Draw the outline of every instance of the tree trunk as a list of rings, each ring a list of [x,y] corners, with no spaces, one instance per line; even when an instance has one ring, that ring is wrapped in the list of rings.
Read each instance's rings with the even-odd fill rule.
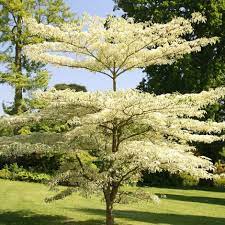
[[[106,205],[106,225],[114,225],[113,207],[116,197],[116,196],[118,192],[119,185],[114,182],[112,184],[108,183],[107,187],[105,188],[103,192],[104,192],[105,201]]]
[[[106,201],[106,225],[114,225],[114,221],[113,210],[113,205],[110,201]]]
[[[116,91],[117,89],[116,82],[116,78],[113,78],[113,91]]]
[[[116,186],[112,186],[112,190],[110,190],[110,183],[109,183],[107,188],[104,192],[105,199],[106,205],[106,225],[114,225],[113,207],[114,201],[116,197],[116,195],[118,191],[118,187]],[[112,142],[112,152],[116,152],[117,144],[117,130],[115,129],[113,129]],[[112,81],[113,79],[113,91],[117,91],[117,85],[116,80],[117,76],[115,72],[113,74]],[[115,71],[115,69],[113,70]]]
[[[17,29],[16,38],[17,40],[15,48],[15,65],[16,73],[20,74],[21,76],[22,72],[22,45],[20,40],[22,33],[22,18],[19,16],[18,15],[17,22]],[[15,88],[14,103],[13,114],[18,114],[20,111],[21,103],[23,99],[23,91],[22,87],[16,86]]]
[[[23,99],[23,95],[22,93],[23,91],[21,87],[16,87],[15,90],[14,103],[13,114],[18,114],[20,112],[21,104],[21,103]]]

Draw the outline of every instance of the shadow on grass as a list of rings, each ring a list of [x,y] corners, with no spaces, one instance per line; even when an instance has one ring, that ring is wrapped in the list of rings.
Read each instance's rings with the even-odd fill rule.
[[[28,211],[10,212],[0,212],[0,225],[100,225],[104,224],[105,211],[100,209],[81,209],[80,211],[84,212],[90,215],[98,215],[103,216],[103,220],[92,220],[82,221],[76,220],[66,217],[62,216],[58,216],[37,214],[32,213]],[[142,222],[156,224],[186,225],[225,225],[225,218],[210,217],[206,216],[186,215],[169,214],[161,213],[155,213],[145,212],[130,210],[116,210],[115,213],[116,218],[122,218],[128,220],[127,224],[132,221],[138,224],[138,222]]]
[[[160,224],[183,225],[224,225],[225,223],[225,218],[211,217],[206,216],[188,215],[167,214],[165,213],[155,213],[145,212],[130,210],[115,210],[115,214],[114,212],[116,218],[122,218],[127,220],[137,222],[134,224],[138,224],[138,222],[143,222],[147,223]],[[83,209],[80,211],[90,214],[100,215],[104,216],[105,215],[105,211],[104,210],[96,209]]]
[[[19,211],[17,212],[0,212],[0,225],[100,225],[104,224],[104,221],[95,220],[79,221],[79,218],[76,220],[66,217],[60,216],[36,214],[32,213],[28,211]]]
[[[221,187],[222,188],[218,187],[206,187],[196,186],[190,187],[186,187],[178,186],[180,187],[168,186],[156,186],[144,185],[139,187],[148,188],[163,188],[171,190],[176,190],[193,191],[198,191],[215,192],[224,193],[225,189],[225,188]]]
[[[178,195],[170,194],[166,194],[167,199],[177,200],[180,201],[191,202],[195,202],[211,204],[215,204],[225,206],[225,199],[219,198],[206,197],[194,196]],[[161,195],[160,193],[156,193],[156,195],[160,196]]]

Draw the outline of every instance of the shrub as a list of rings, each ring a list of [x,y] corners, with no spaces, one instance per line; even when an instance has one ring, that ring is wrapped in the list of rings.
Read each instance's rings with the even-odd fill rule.
[[[225,188],[225,173],[219,175],[215,175],[213,181],[214,181],[214,185],[219,188]]]
[[[221,174],[224,173],[225,175],[225,164],[222,163],[220,159],[216,164],[215,162],[216,172],[217,174]]]
[[[1,155],[0,158],[0,169],[2,169],[7,165],[17,164],[18,166],[30,171],[31,170],[40,173],[52,174],[59,169],[63,155],[62,153],[51,153],[53,152],[47,153],[41,153],[36,152],[29,154],[25,154],[18,156],[13,156]]]
[[[11,179],[12,177],[12,173],[6,168],[2,168],[4,169],[0,170],[0,178],[5,179]]]
[[[43,173],[39,173],[30,171],[27,170],[22,167],[20,167],[15,163],[9,166],[7,165],[2,169],[0,171],[0,178],[5,179],[15,180],[31,182],[36,182],[41,183],[49,181],[51,178],[51,176],[47,174]]]
[[[153,173],[143,172],[142,181],[138,183],[140,187],[141,186],[146,186],[173,187],[188,187],[197,186],[199,183],[199,179],[193,177],[188,174],[183,173],[181,174],[174,174],[170,173],[167,171],[162,171],[164,172],[159,172]]]
[[[197,186],[199,182],[199,179],[188,174],[184,173],[182,173],[183,174],[180,174],[181,179],[182,177],[182,186],[187,187]]]
[[[153,173],[150,173],[146,171],[147,172],[143,172],[142,179],[143,180],[138,183],[139,186],[153,186],[166,187],[170,186],[173,187],[177,187],[182,186],[182,178],[177,174],[172,174],[166,171]]]

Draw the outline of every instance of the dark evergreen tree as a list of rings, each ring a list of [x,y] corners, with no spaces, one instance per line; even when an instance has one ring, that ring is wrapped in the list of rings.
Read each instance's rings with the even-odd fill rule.
[[[204,24],[199,24],[195,25],[193,33],[186,38],[193,39],[204,36],[209,37],[217,36],[220,37],[220,41],[215,45],[211,46],[207,46],[198,53],[192,53],[186,56],[182,59],[171,65],[153,66],[144,69],[146,76],[140,83],[137,88],[141,90],[158,94],[177,92],[184,93],[192,93],[217,87],[225,84],[225,1],[221,0],[202,0],[198,1],[194,0],[114,0],[115,4],[115,10],[120,9],[124,11],[123,18],[132,17],[137,21],[151,21],[155,23],[164,23],[170,21],[172,18],[181,16],[182,17],[189,18],[193,12],[200,12],[207,18],[207,22]],[[197,144],[200,153],[212,158],[214,162],[221,159],[225,160],[224,141],[209,145],[201,145]],[[224,121],[225,111],[225,107],[224,100],[221,100],[218,104],[208,108],[208,119],[216,121]]]
[[[192,39],[204,36],[210,37],[215,36],[220,37],[220,42],[213,46],[207,46],[199,53],[193,53],[187,56],[183,59],[172,65],[158,66],[152,66],[145,69],[147,75],[140,84],[138,88],[142,90],[158,94],[178,91],[179,93],[198,92],[213,87],[217,87],[225,83],[225,6],[225,2],[222,0],[202,0],[198,1],[194,0],[115,0],[116,4],[116,8],[120,8],[125,12],[124,17],[134,17],[136,21],[148,21],[150,20],[154,22],[163,23],[170,21],[173,17],[180,16],[187,18],[189,18],[193,12],[200,12],[207,18],[207,22],[204,24],[199,24],[195,26],[194,33],[187,38]]]
[[[61,84],[57,84],[54,86],[56,90],[64,90],[69,89],[77,91],[80,91],[87,92],[87,91],[86,87],[81,85],[76,84],[72,83],[74,84],[70,84],[60,83]]]

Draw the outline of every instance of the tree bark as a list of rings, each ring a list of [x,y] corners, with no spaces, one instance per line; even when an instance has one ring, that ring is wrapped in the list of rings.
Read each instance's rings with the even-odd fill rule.
[[[110,201],[106,201],[106,225],[114,225],[114,221],[113,210],[113,205]]]
[[[111,187],[111,183],[108,183],[107,187],[104,191],[105,200],[106,206],[106,225],[114,225],[113,207],[114,201],[115,200],[118,189],[118,187],[113,185]],[[113,129],[112,142],[112,152],[116,152],[116,148],[117,144],[116,139],[117,138],[116,133],[117,133],[116,129]],[[117,87],[116,80],[117,77],[115,72],[114,71],[112,79],[113,81],[113,91],[117,91]]]
[[[114,182],[111,183],[109,182],[103,192],[104,192],[105,201],[106,205],[106,225],[114,225],[114,218],[113,211],[113,207],[118,191],[119,186],[118,183]]]
[[[117,90],[116,79],[117,78],[113,78],[113,91],[116,91]]]
[[[13,114],[18,114],[20,112],[21,104],[21,103],[23,99],[23,91],[21,87],[16,87],[15,90],[14,103]]]
[[[15,35],[16,37],[14,38],[18,41],[16,41],[15,52],[15,67],[16,73],[21,75],[22,73],[22,45],[20,40],[22,33],[22,18],[19,16],[18,15],[17,22],[17,30]],[[13,114],[18,114],[20,111],[21,103],[23,99],[23,91],[22,87],[18,86],[16,86],[15,89],[14,101]]]

